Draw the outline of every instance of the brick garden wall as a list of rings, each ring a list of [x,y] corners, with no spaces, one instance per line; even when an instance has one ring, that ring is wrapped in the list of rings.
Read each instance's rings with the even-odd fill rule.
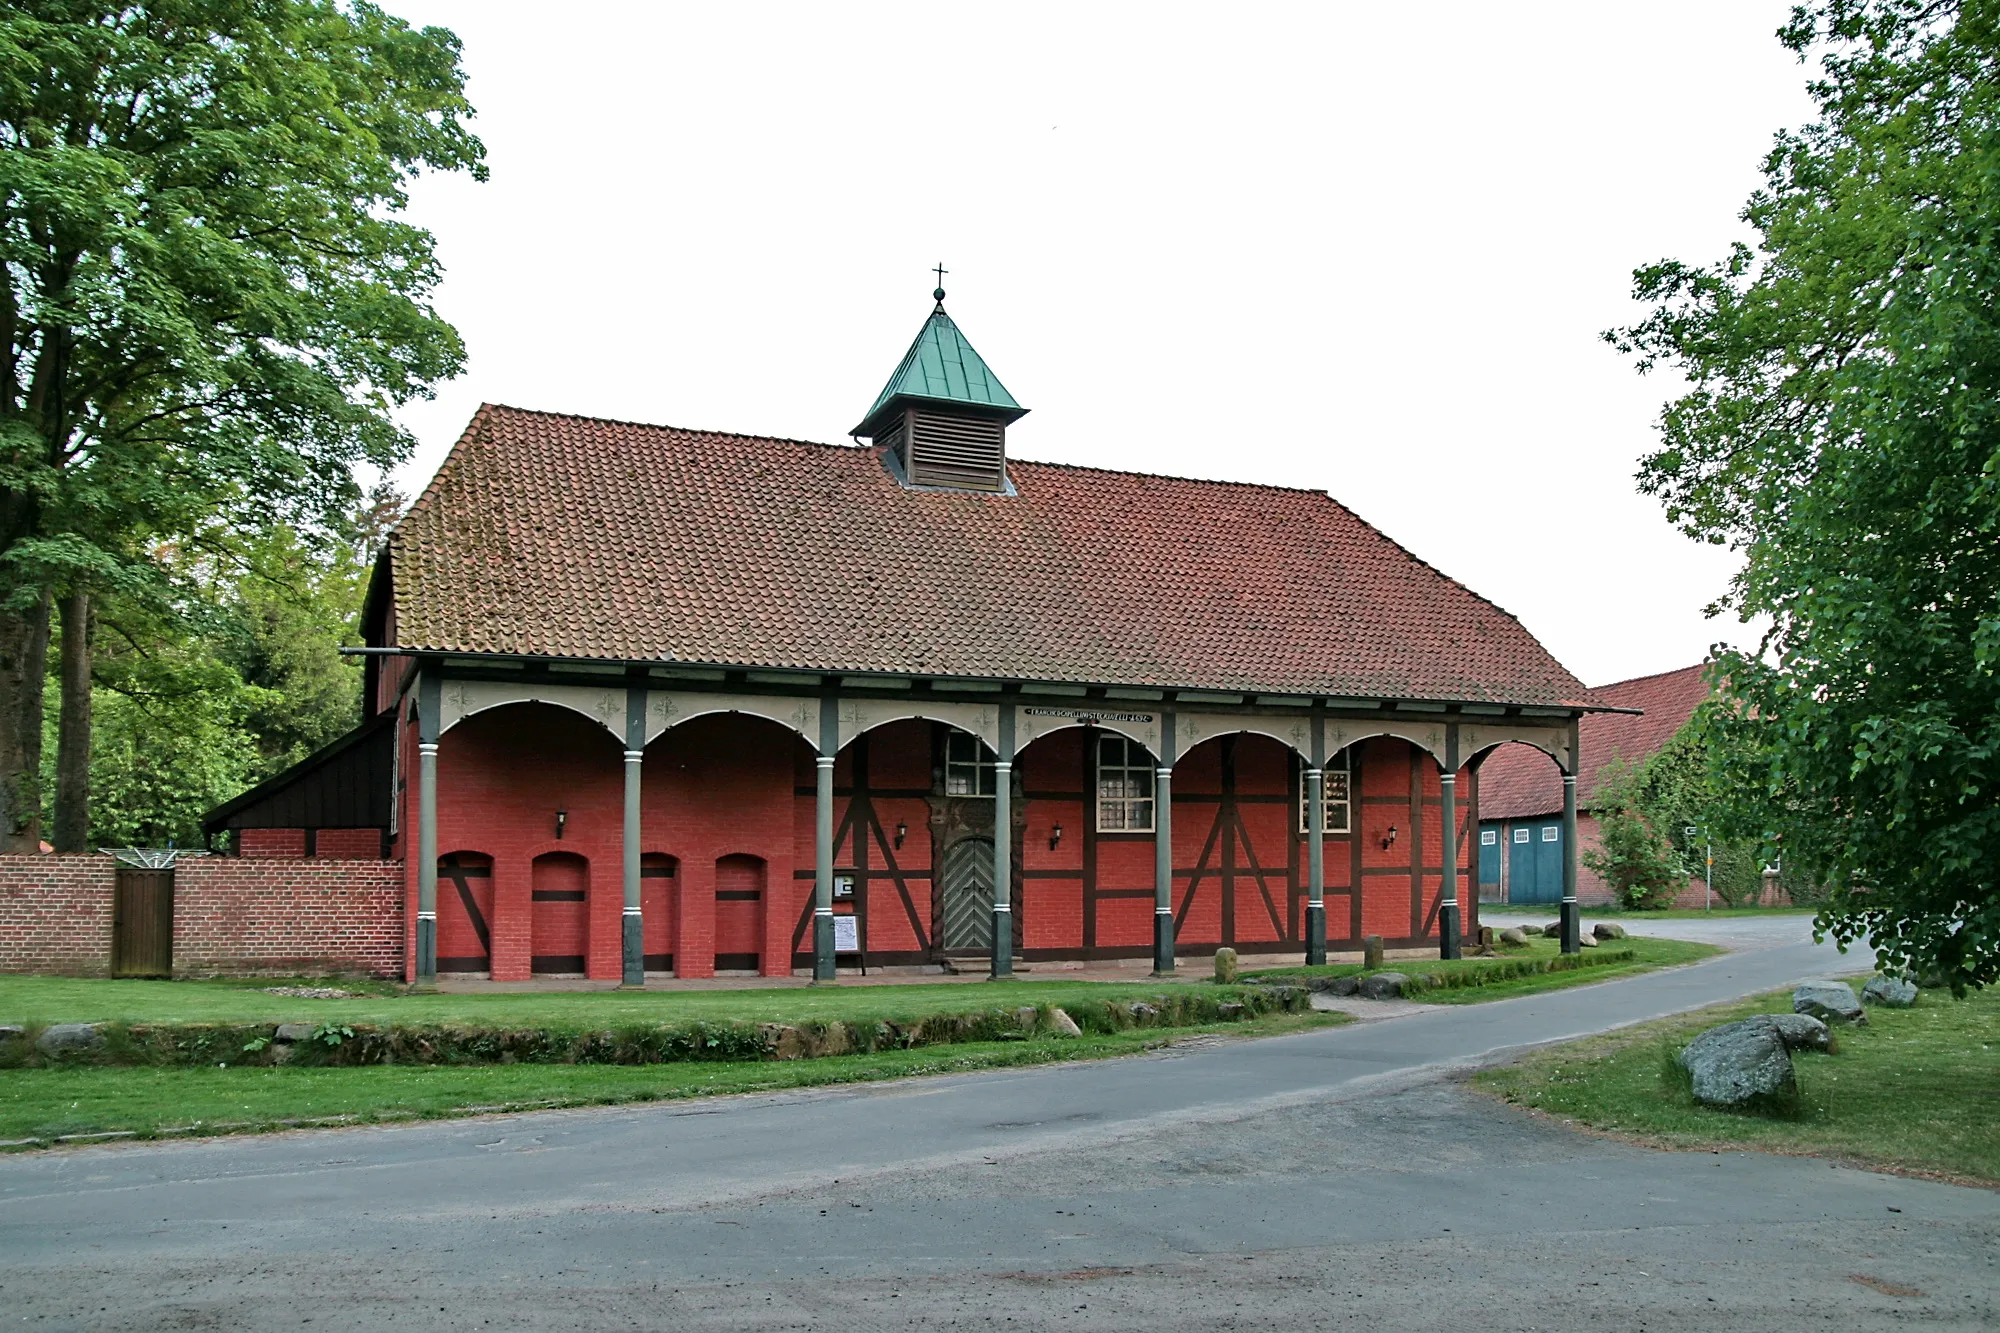
[[[109,972],[112,922],[113,860],[100,854],[0,856],[0,972],[102,977]]]
[[[343,972],[396,978],[403,972],[403,867],[394,861],[209,857],[184,860],[175,871],[174,961],[176,975]],[[0,856],[0,972],[103,977],[110,969],[115,861],[101,854]]]

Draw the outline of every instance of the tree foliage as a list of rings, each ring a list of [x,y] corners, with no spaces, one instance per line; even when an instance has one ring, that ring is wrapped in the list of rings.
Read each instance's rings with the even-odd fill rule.
[[[482,145],[469,133],[457,39],[442,29],[415,30],[364,0],[17,0],[0,10],[0,623],[0,841],[32,841],[38,799],[32,781],[50,593],[81,587],[116,596],[162,595],[155,551],[219,524],[257,531],[278,523],[311,526],[354,502],[354,464],[393,465],[411,444],[388,410],[457,372],[464,355],[458,335],[429,305],[439,274],[430,234],[402,219],[408,179],[422,169],[484,173]]]
[[[1778,136],[1744,216],[1756,237],[1716,264],[1659,263],[1636,273],[1635,294],[1654,308],[1641,324],[1608,335],[1647,368],[1673,367],[1689,386],[1662,414],[1660,447],[1642,465],[1641,484],[1689,534],[1741,550],[1745,565],[1720,605],[1771,622],[1760,652],[1722,654],[1723,698],[1705,714],[1735,835],[1771,835],[1788,871],[1832,886],[1818,924],[1844,945],[1865,935],[1890,966],[1933,972],[1962,987],[2000,978],[2000,421],[2000,0],[1826,0],[1798,9],[1779,37],[1804,60],[1818,60],[1816,123]]]
[[[1654,818],[1649,817],[1641,802],[1644,768],[1612,760],[1606,764],[1591,802],[1599,825],[1599,846],[1581,854],[1580,860],[1610,887],[1618,904],[1631,911],[1669,905],[1688,877],[1687,866]]]

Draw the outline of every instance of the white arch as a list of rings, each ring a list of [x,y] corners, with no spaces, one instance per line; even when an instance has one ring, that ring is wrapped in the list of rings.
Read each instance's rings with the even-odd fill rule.
[[[1161,755],[1160,716],[1157,712],[1129,711],[1110,706],[1095,708],[1050,703],[1024,705],[1016,709],[1016,749],[1021,751],[1036,739],[1069,727],[1092,726],[1119,733],[1139,743],[1156,759]]]
[[[1311,763],[1311,718],[1302,716],[1177,712],[1175,720],[1177,758],[1186,754],[1203,742],[1223,735],[1249,733],[1265,736],[1296,752]]]
[[[855,738],[868,731],[902,720],[925,720],[942,722],[959,730],[978,736],[995,753],[999,748],[999,709],[993,704],[960,703],[884,698],[841,698],[837,705],[838,742],[843,749]]]
[[[1358,742],[1377,736],[1393,736],[1404,740],[1430,754],[1441,768],[1448,762],[1445,724],[1441,719],[1434,722],[1361,720],[1329,717],[1326,721],[1326,748],[1329,757]]]
[[[1575,757],[1571,749],[1571,730],[1566,726],[1527,725],[1504,723],[1461,724],[1459,730],[1460,754],[1463,761],[1469,762],[1482,752],[1506,743],[1515,742],[1526,744],[1549,755],[1564,773],[1576,773]]]
[[[623,744],[626,703],[625,688],[501,681],[446,681],[442,684],[439,735],[473,715],[501,706],[519,703],[544,703],[570,710],[604,727]]]
[[[817,751],[822,705],[816,697],[715,693],[692,691],[648,691],[645,738],[648,743],[669,729],[702,716],[720,713],[739,713],[764,718],[795,732]]]

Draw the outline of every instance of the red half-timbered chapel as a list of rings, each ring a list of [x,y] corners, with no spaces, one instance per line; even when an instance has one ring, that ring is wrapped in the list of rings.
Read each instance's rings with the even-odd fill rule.
[[[1454,954],[1477,909],[1471,861],[1481,759],[1499,744],[1524,741],[1575,773],[1578,717],[1601,706],[1512,616],[1410,554],[1324,493],[1009,460],[1006,430],[1025,413],[938,305],[845,446],[482,407],[386,546],[364,612],[370,717],[348,739],[210,816],[238,847],[347,844],[368,827],[408,869],[408,977],[573,975],[609,979],[928,965],[1151,956],[1157,969],[1219,946],[1320,958],[1370,937]]]

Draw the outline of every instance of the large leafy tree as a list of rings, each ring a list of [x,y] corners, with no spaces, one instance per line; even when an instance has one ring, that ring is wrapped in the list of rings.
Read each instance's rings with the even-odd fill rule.
[[[1690,534],[1742,550],[1745,565],[1722,604],[1771,625],[1760,651],[1722,656],[1723,700],[1708,715],[1739,832],[1770,838],[1787,870],[1833,886],[1819,924],[1843,944],[1865,935],[1891,965],[1935,973],[1958,986],[1986,984],[2000,972],[2000,394],[2000,0],[1826,0],[1797,10],[1779,38],[1817,68],[1817,122],[1778,137],[1744,216],[1756,238],[1714,265],[1663,263],[1638,271],[1636,294],[1655,308],[1641,324],[1609,335],[1640,360],[1680,370],[1690,387],[1663,412],[1661,447],[1644,462],[1640,482]]]
[[[0,850],[33,848],[39,833],[42,696],[52,604],[83,625],[91,594],[142,595],[160,580],[150,555],[166,539],[229,525],[310,524],[353,503],[355,462],[391,465],[411,444],[388,411],[461,367],[462,342],[429,304],[439,273],[430,234],[402,219],[408,180],[421,169],[484,173],[482,145],[469,133],[457,39],[439,28],[416,30],[361,0],[17,0],[0,10],[0,600]],[[89,681],[88,660],[65,664],[64,679]],[[89,637],[72,635],[72,650],[88,654]]]

